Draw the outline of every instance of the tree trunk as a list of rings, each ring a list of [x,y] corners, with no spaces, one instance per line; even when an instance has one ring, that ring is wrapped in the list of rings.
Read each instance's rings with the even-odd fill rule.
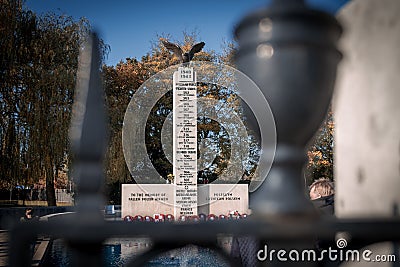
[[[45,173],[46,171],[46,189],[47,205],[50,206],[56,206],[56,198],[54,184],[54,175],[53,168],[49,167],[51,168],[46,168]]]

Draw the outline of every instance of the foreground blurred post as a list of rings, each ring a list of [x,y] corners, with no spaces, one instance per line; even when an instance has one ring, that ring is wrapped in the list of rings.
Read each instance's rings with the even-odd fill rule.
[[[306,162],[306,145],[318,129],[325,116],[331,100],[336,74],[337,65],[341,58],[341,54],[336,48],[336,43],[341,33],[341,28],[334,17],[319,11],[309,9],[302,0],[275,0],[268,8],[249,15],[240,23],[236,30],[236,34],[240,47],[236,57],[237,66],[254,81],[260,88],[270,105],[275,119],[277,131],[277,146],[274,163],[266,179],[259,189],[253,193],[250,204],[255,217],[263,219],[281,219],[283,223],[295,223],[301,219],[312,219],[315,210],[305,194],[305,188],[302,170]],[[298,244],[290,244],[292,248],[300,248],[312,247],[312,236],[307,240],[300,240]],[[279,243],[275,243],[269,247],[287,248],[289,244]],[[267,240],[262,240],[261,247],[267,244]],[[286,265],[283,261],[276,265]]]
[[[335,124],[335,147],[336,215],[340,218],[369,217],[399,217],[400,199],[400,125],[399,121],[400,115],[399,101],[400,97],[399,75],[400,71],[400,53],[398,48],[400,41],[400,2],[396,0],[383,0],[378,2],[371,0],[353,0],[340,12],[338,18],[346,28],[346,34],[340,43],[342,51],[346,54],[346,58],[341,65],[334,100]],[[368,248],[373,251],[384,255],[395,254],[400,261],[399,247],[398,243],[387,243]],[[389,263],[380,263],[380,266],[399,266]],[[352,263],[351,266],[366,266],[360,263]]]
[[[103,194],[104,190],[104,181],[103,162],[105,155],[107,141],[106,118],[103,95],[103,90],[100,75],[101,59],[100,55],[99,40],[95,34],[91,34],[82,48],[79,58],[79,64],[77,78],[77,84],[75,101],[73,109],[73,116],[70,133],[74,159],[73,171],[77,184],[77,212],[74,219],[81,228],[81,231],[104,223],[104,217],[100,209],[104,206]],[[88,238],[87,240],[68,240],[69,245],[74,253],[73,266],[98,266],[102,265],[101,248],[101,240],[92,240]]]
[[[399,214],[393,214],[400,204],[400,126],[399,122],[400,114],[399,100],[400,96],[399,76],[400,68],[400,53],[398,47],[400,40],[400,20],[398,16],[400,9],[400,2],[396,0],[385,0],[378,3],[370,0],[354,0],[339,13],[339,18],[346,27],[347,33],[341,42],[341,47],[347,56],[341,65],[334,102],[334,109],[336,122],[335,151],[335,176],[338,188],[337,195],[337,215],[341,217],[370,216],[390,216]],[[368,24],[372,26],[368,28],[363,27]]]
[[[306,161],[305,146],[319,128],[329,106],[335,81],[337,64],[341,58],[341,54],[336,48],[336,44],[341,32],[341,28],[333,16],[318,11],[312,10],[305,6],[302,0],[275,0],[268,9],[262,10],[250,15],[243,20],[236,30],[236,35],[240,45],[236,61],[239,68],[252,79],[260,87],[271,107],[276,122],[277,134],[277,150],[271,172],[261,187],[255,192],[256,196],[251,204],[254,211],[266,215],[290,215],[311,213],[313,209],[310,203],[305,196],[302,169]]]

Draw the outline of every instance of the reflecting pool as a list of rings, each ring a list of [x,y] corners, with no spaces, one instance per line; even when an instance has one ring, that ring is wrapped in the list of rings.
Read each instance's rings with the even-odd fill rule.
[[[221,256],[211,249],[194,246],[186,246],[186,247],[170,251],[155,258],[148,262],[147,266],[155,267],[168,266],[187,266],[210,267],[216,266],[220,267],[228,267],[229,265]],[[143,238],[129,239],[114,239],[106,241],[103,247],[104,266],[123,266],[132,258],[145,251],[151,247],[150,240]],[[58,239],[53,241],[52,246],[43,265],[47,267],[61,266],[63,267],[70,266],[72,267],[71,258],[71,253],[62,240]]]

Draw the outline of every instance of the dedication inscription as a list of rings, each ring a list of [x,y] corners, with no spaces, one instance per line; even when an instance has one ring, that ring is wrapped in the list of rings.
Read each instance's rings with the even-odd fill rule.
[[[174,203],[175,209],[174,215],[176,218],[183,215],[188,216],[197,215],[197,124],[197,93],[196,74],[192,67],[184,67],[178,67],[178,71],[174,72],[173,81],[173,108],[174,106],[173,116],[173,171],[175,187],[175,199]]]
[[[173,214],[174,210],[171,202],[174,197],[173,185],[169,184],[123,184],[122,189],[121,214],[123,219],[126,215],[134,216],[138,215],[145,216],[152,216],[155,214]]]

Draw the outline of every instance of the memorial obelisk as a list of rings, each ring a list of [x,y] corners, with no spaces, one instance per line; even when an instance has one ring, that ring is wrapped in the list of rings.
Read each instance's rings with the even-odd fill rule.
[[[190,63],[194,54],[201,51],[204,46],[203,42],[194,45],[189,52],[184,53],[178,45],[163,41],[166,48],[174,52],[183,64],[172,66],[165,71],[166,76],[173,81],[173,131],[172,136],[173,142],[173,173],[166,178],[174,184],[157,183],[148,183],[126,184],[122,185],[121,208],[121,217],[131,221],[136,216],[151,216],[159,219],[161,214],[168,215],[174,215],[176,221],[184,218],[181,216],[190,217],[200,214],[225,214],[236,211],[242,214],[248,212],[248,187],[245,183],[240,185],[230,184],[218,184],[197,186],[197,160],[198,156],[197,139],[197,119],[198,115],[197,106],[203,104],[197,96],[197,79],[203,82],[207,79],[204,74],[204,66],[215,66],[203,62]],[[124,155],[126,159],[130,159],[134,162],[142,163],[144,159],[135,157],[147,156],[145,149],[143,154],[129,154],[136,150],[131,146],[138,144],[138,139],[144,142],[144,139],[129,132],[141,132],[134,127],[141,127],[135,118],[143,112],[143,105],[140,100],[144,95],[144,101],[147,101],[149,94],[164,95],[171,89],[166,86],[162,87],[163,92],[158,91],[161,87],[155,86],[142,85],[134,95],[135,101],[130,102],[124,120]],[[165,81],[163,74],[152,76],[151,81],[155,83],[161,83]],[[128,166],[137,166],[127,160]],[[202,118],[207,114],[199,113]],[[157,90],[157,92],[152,92],[148,90]],[[158,101],[156,96],[154,104]],[[141,142],[139,147],[145,144]],[[175,70],[173,75],[171,69]],[[211,82],[215,79],[211,77]],[[202,113],[205,109],[200,109]]]
[[[183,63],[173,75],[173,171],[175,188],[174,213],[175,219],[184,216],[192,216],[198,214],[197,205],[198,201],[197,196],[197,86],[196,73],[189,63],[193,58],[195,54],[201,51],[205,44],[204,42],[197,43],[191,48],[189,52],[183,53],[182,48],[178,45],[162,40],[164,46],[175,54],[180,60]]]
[[[184,67],[178,68],[173,77],[173,105],[174,109],[173,114],[173,171],[175,187],[174,216],[178,218],[183,215],[188,216],[197,215],[197,97],[196,74],[192,67]]]

